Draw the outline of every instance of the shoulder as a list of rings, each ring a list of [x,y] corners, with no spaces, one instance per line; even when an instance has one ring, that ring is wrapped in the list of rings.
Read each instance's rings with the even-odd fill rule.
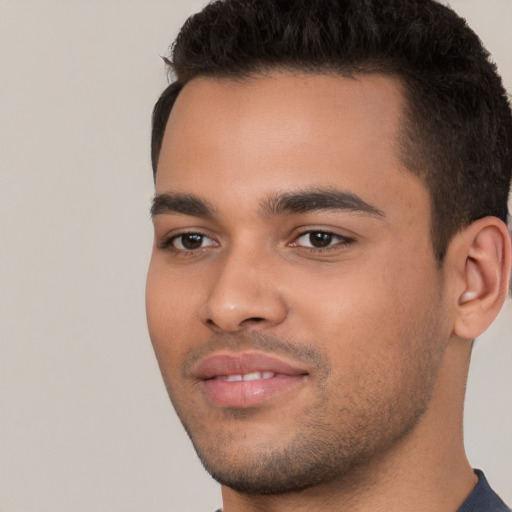
[[[482,471],[478,470],[475,470],[479,480],[476,486],[457,512],[511,512],[511,510],[492,489],[486,479]]]

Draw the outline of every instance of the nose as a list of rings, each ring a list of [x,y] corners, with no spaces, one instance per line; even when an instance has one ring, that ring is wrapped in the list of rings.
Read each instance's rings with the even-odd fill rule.
[[[264,256],[255,254],[248,251],[239,251],[229,255],[219,264],[213,277],[203,310],[202,317],[203,322],[212,330],[228,332],[235,332],[247,329],[267,329],[283,322],[288,313],[288,308],[282,293],[277,284],[276,269]]]

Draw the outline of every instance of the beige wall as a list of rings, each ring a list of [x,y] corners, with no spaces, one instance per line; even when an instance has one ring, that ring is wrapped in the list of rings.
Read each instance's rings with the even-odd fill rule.
[[[211,511],[220,501],[218,490],[201,468],[170,407],[151,350],[145,326],[143,291],[151,241],[148,207],[152,191],[148,148],[150,109],[166,82],[160,57],[185,17],[204,3],[197,0],[87,0],[0,0],[0,483],[0,512],[107,512]],[[467,446],[474,465],[484,468],[503,496],[512,504],[512,307],[509,301],[498,323],[477,344],[472,365],[467,412]],[[511,30],[512,4],[511,0],[452,0],[451,5],[466,15],[492,51],[512,91]]]

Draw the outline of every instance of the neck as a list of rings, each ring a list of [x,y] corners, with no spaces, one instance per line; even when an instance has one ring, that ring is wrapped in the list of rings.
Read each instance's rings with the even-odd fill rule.
[[[467,460],[463,444],[462,423],[464,395],[471,348],[467,340],[453,339],[447,348],[430,404],[415,429],[390,450],[376,456],[366,464],[352,469],[349,473],[313,488],[277,496],[245,495],[226,487],[222,489],[224,512],[317,512],[361,512],[365,511],[424,512],[455,512],[476,485],[477,478]]]

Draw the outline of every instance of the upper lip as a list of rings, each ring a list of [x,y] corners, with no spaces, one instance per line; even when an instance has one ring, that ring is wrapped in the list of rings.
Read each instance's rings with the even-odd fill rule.
[[[236,375],[243,375],[255,372],[272,372],[278,374],[294,376],[306,375],[308,372],[304,369],[287,362],[277,357],[259,352],[243,352],[241,353],[220,353],[209,356],[200,362],[195,373],[198,379],[205,380],[213,378],[217,376]]]

